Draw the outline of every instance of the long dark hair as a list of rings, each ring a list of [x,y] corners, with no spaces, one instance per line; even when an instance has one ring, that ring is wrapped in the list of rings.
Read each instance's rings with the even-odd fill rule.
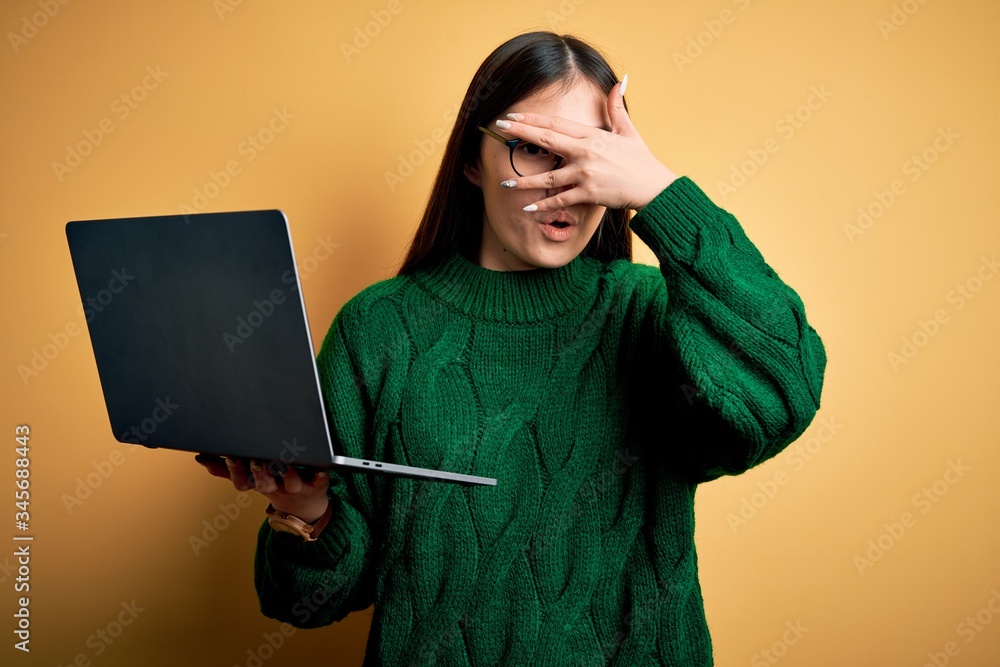
[[[540,31],[518,35],[496,48],[480,66],[468,88],[446,146],[443,158],[423,216],[398,275],[406,274],[441,262],[456,250],[475,262],[481,240],[484,203],[481,189],[464,177],[464,166],[477,164],[484,135],[476,129],[478,125],[489,126],[502,111],[537,91],[556,83],[571,84],[577,76],[585,77],[608,95],[618,79],[603,56],[595,48],[575,37]],[[620,258],[632,259],[631,235],[627,227],[628,210],[608,208],[582,255],[609,261]]]

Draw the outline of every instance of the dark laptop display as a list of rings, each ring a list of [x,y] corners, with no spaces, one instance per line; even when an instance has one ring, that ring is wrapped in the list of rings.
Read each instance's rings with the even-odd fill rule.
[[[333,449],[287,222],[281,210],[259,211],[81,221],[67,223],[66,232],[83,304],[91,311],[88,326],[113,433],[119,441],[186,451],[255,458],[322,467],[337,466],[473,484],[496,484],[494,479],[337,456]]]

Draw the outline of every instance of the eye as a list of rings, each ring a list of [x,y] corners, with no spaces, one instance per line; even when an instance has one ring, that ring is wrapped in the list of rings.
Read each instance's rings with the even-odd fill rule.
[[[540,155],[545,156],[549,155],[549,152],[544,148],[532,143],[522,142],[524,143],[519,144],[517,148],[522,151],[532,156]]]

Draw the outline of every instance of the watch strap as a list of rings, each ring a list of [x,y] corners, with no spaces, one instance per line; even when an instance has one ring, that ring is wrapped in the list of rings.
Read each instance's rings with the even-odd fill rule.
[[[321,532],[329,522],[332,515],[332,502],[328,502],[327,507],[322,516],[311,524],[296,516],[288,513],[276,510],[270,503],[266,511],[269,524],[273,529],[298,535],[305,542],[316,541]]]

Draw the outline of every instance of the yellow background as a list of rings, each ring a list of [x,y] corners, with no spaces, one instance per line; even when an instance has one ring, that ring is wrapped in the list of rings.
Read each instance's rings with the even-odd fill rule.
[[[618,74],[629,73],[628,99],[633,119],[654,154],[736,216],[773,268],[799,292],[830,356],[820,413],[799,442],[811,458],[792,458],[796,447],[740,477],[719,479],[698,489],[696,538],[707,613],[718,665],[925,665],[936,652],[938,664],[984,667],[1000,664],[1000,618],[987,606],[1000,584],[997,484],[998,306],[1000,280],[988,263],[1000,246],[996,184],[1000,5],[988,0],[798,2],[771,0],[650,3],[585,0],[485,3],[368,0],[361,2],[69,2],[10,0],[0,9],[2,92],[0,258],[3,298],[0,542],[13,545],[14,425],[31,425],[32,543],[31,656],[13,650],[13,546],[0,549],[0,661],[5,665],[65,665],[81,654],[95,665],[244,665],[279,625],[259,614],[252,582],[252,549],[266,503],[258,496],[197,556],[188,540],[238,499],[235,489],[201,469],[189,454],[119,445],[111,436],[64,234],[68,220],[173,213],[207,192],[204,211],[281,207],[290,219],[314,336],[319,341],[340,305],[364,287],[395,272],[422,212],[452,119],[475,69],[493,48],[516,33],[540,28],[572,33],[599,45]],[[294,632],[263,665],[360,664],[371,615],[364,611],[326,629]],[[80,327],[38,374],[23,379],[18,370],[69,327]],[[143,610],[111,645],[91,639],[133,601]],[[53,168],[102,123],[111,128],[71,172]],[[114,471],[79,504],[67,507],[65,497],[108,461]],[[293,115],[252,158],[245,142],[271,124],[276,110]],[[879,213],[879,197],[890,203],[861,233],[849,233],[861,207]],[[208,186],[231,160],[240,170],[223,188]],[[894,365],[905,338],[921,343],[912,357]],[[413,172],[391,188],[386,178],[406,161]],[[866,567],[870,542],[889,547]],[[913,156],[926,154],[927,169],[914,171]],[[141,98],[125,117],[122,96]],[[320,239],[337,246],[323,261]],[[636,261],[655,261],[640,243]],[[979,631],[962,623],[979,613]],[[953,462],[969,470],[945,475]],[[918,498],[926,486],[936,502]]]

